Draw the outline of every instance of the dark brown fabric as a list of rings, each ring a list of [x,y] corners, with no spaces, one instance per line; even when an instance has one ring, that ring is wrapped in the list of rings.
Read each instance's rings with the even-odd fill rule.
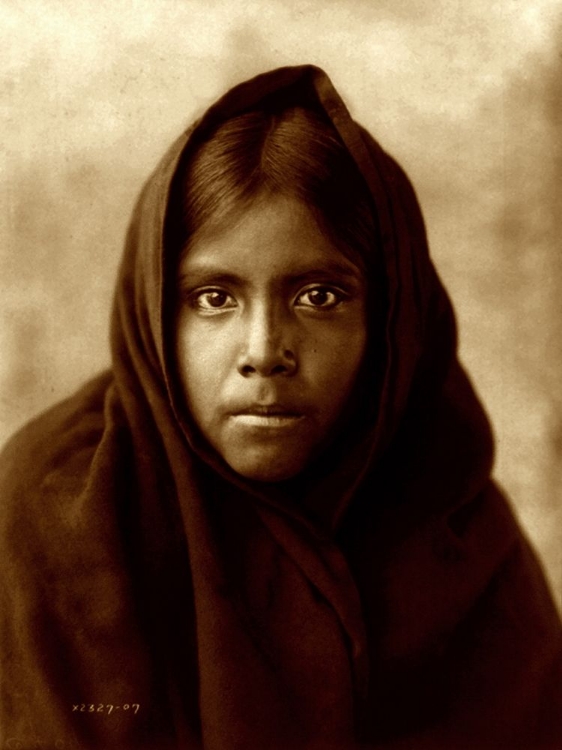
[[[82,748],[107,750],[353,748],[562,748],[562,639],[560,625],[540,569],[503,496],[491,481],[492,443],[487,420],[456,355],[455,322],[448,298],[428,257],[424,227],[414,192],[402,171],[352,119],[324,72],[306,65],[272,71],[230,91],[175,143],[145,186],[132,218],[118,282],[112,324],[113,369],[26,427],[9,444],[2,455],[0,488],[1,748]],[[367,420],[356,433],[343,435],[303,481],[268,491],[237,478],[202,442],[182,409],[171,353],[174,247],[166,215],[178,165],[220,120],[271,99],[321,108],[329,117],[369,185],[381,235],[376,252],[385,270],[386,318],[382,373],[372,380]]]

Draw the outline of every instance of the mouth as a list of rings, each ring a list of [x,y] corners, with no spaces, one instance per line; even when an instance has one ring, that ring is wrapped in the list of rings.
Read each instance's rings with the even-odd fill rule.
[[[274,428],[289,427],[304,419],[304,414],[285,406],[276,404],[270,405],[262,405],[256,404],[240,410],[230,416],[239,424],[251,427],[265,427]]]

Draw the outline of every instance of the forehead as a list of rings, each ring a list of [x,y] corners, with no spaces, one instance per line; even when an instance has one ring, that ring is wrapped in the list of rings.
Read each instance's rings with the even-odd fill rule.
[[[296,275],[315,269],[356,276],[362,275],[357,265],[337,248],[321,230],[310,211],[298,200],[282,196],[275,196],[259,200],[235,216],[229,224],[208,228],[198,236],[181,258],[179,270],[181,276],[190,276],[212,270],[229,272],[245,276],[257,277],[261,275]]]

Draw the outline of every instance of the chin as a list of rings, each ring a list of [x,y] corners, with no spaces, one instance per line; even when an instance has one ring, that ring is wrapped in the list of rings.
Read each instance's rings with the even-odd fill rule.
[[[307,458],[301,455],[292,457],[286,456],[265,456],[241,456],[226,461],[236,473],[245,478],[256,482],[273,483],[285,481],[293,478],[303,471],[308,462]]]

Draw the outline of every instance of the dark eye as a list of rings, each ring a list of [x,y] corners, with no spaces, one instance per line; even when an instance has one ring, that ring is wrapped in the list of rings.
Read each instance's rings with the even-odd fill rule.
[[[236,302],[232,296],[223,290],[213,289],[198,291],[192,297],[192,303],[195,308],[204,311],[218,311],[231,308],[236,307]]]
[[[296,300],[296,304],[300,306],[327,309],[334,307],[342,301],[342,295],[335,290],[328,287],[318,286],[306,290],[300,293]]]

